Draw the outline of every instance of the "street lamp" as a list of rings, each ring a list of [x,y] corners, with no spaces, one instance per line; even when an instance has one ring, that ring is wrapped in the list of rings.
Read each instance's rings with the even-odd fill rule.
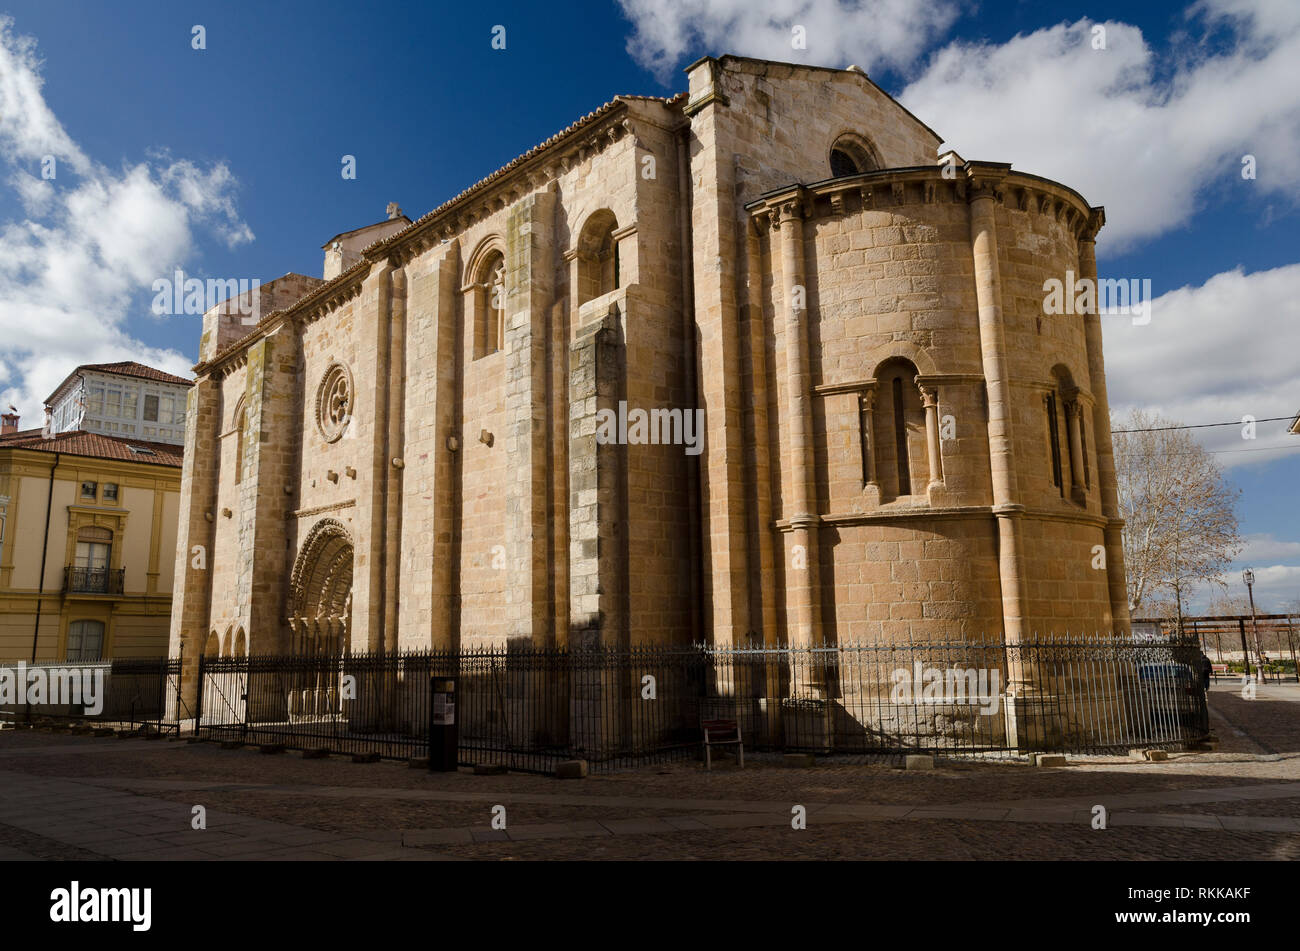
[[[1248,594],[1251,612],[1252,627],[1252,631],[1257,660],[1261,662],[1261,668],[1260,672],[1262,677],[1263,672],[1262,667],[1262,659],[1259,646],[1257,622],[1254,602],[1253,599],[1253,586],[1255,579],[1254,573],[1252,569],[1248,567],[1243,572],[1243,579],[1248,589]]]

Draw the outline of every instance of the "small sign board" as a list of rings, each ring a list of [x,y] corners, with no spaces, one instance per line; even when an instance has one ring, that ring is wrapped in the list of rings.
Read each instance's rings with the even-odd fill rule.
[[[432,721],[435,726],[449,726],[455,724],[455,698],[454,693],[446,692],[435,692],[433,696],[433,717]]]

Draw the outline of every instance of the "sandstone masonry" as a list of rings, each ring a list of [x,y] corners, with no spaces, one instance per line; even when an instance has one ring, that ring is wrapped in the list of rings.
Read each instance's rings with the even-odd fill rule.
[[[782,643],[1031,637],[1036,633],[1125,629],[1128,623],[1099,317],[1044,317],[1043,281],[1095,274],[1094,240],[1105,216],[1068,187],[997,164],[937,155],[941,139],[857,70],[820,69],[725,56],[689,67],[689,92],[669,99],[620,96],[412,224],[398,213],[326,243],[326,281],[292,274],[262,286],[261,322],[245,327],[228,304],[206,314],[186,437],[171,651],[192,658],[234,642],[255,653],[504,645]],[[600,415],[622,404],[648,411],[704,412],[703,453],[693,457],[681,445],[601,439]]]

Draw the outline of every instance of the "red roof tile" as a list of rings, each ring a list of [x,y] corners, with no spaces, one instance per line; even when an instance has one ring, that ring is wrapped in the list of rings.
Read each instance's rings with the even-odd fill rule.
[[[158,382],[193,386],[193,380],[178,376],[132,361],[121,361],[112,363],[80,365],[66,377],[46,400],[46,404],[50,404],[67,383],[81,371],[93,371],[126,376]]]
[[[42,438],[42,429],[31,429],[0,436],[0,449],[21,449],[159,465],[181,467],[183,459],[183,447],[176,445],[110,436],[77,430],[58,434],[49,439]],[[131,447],[149,451],[135,452]]]

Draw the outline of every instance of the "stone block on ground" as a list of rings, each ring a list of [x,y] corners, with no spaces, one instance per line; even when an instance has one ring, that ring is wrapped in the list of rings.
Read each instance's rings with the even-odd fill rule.
[[[565,761],[558,763],[555,769],[555,777],[559,779],[582,779],[587,777],[588,773],[588,765],[587,760],[575,760]]]

